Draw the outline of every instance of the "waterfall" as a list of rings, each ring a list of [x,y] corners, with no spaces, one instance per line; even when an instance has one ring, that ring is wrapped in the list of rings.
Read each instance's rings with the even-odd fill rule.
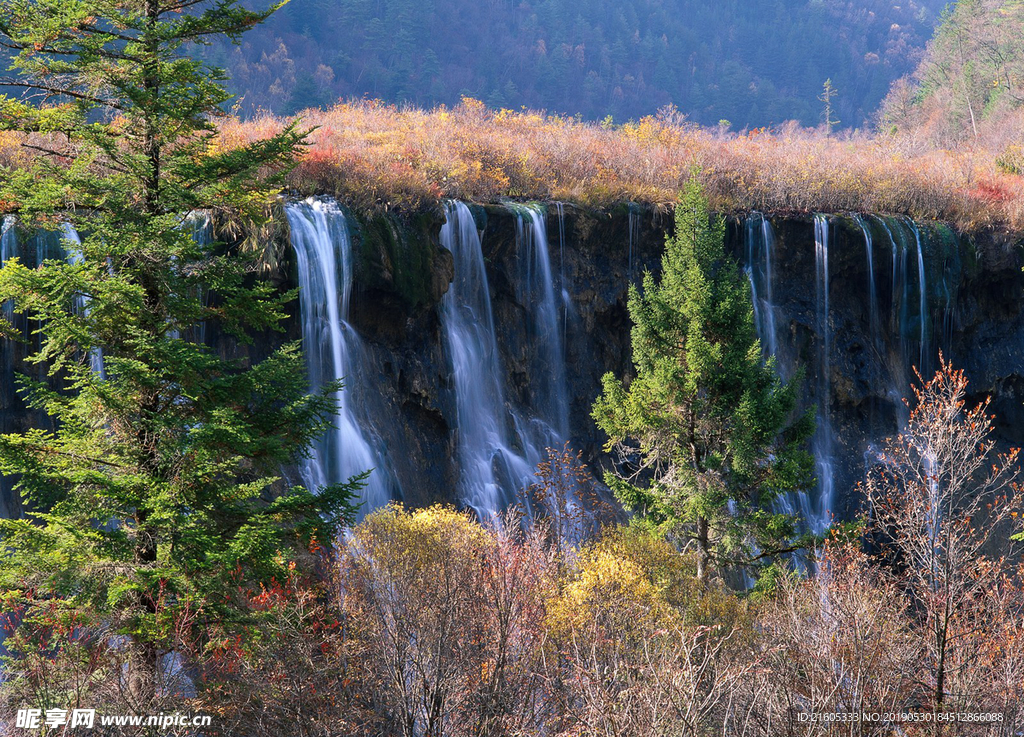
[[[517,493],[534,481],[533,470],[541,454],[515,431],[525,423],[513,420],[506,405],[503,376],[480,237],[472,213],[463,202],[446,203],[447,220],[441,231],[439,242],[454,255],[454,278],[443,300],[441,315],[447,352],[451,362],[457,409],[456,453],[460,470],[460,497],[465,504],[474,509],[480,519],[489,519],[505,507],[517,501]]]
[[[568,286],[565,267],[565,248],[566,242],[565,211],[563,202],[555,203],[558,222],[559,244],[559,279],[561,286],[561,296],[563,315],[561,330],[563,352],[562,361],[564,366],[567,360],[565,354],[566,338],[569,334],[570,326],[570,320],[575,321],[578,317]]]
[[[83,258],[81,238],[75,229],[69,222],[61,225],[61,231],[65,245],[65,258],[70,265],[82,264]],[[88,358],[91,370],[101,379],[105,379],[106,375],[102,347],[94,346],[89,349]],[[76,294],[74,298],[74,311],[76,315],[87,318],[89,313],[89,297],[83,294]]]
[[[203,211],[191,211],[185,216],[182,226],[189,231],[194,242],[201,246],[207,246],[215,242],[216,238],[214,231],[213,222],[209,212]],[[186,331],[185,338],[191,342],[201,345],[206,344],[207,321],[203,320],[195,324]],[[204,306],[209,306],[209,292],[203,287],[198,285],[193,293]],[[177,330],[174,337],[180,337]]]
[[[941,247],[942,262],[941,278],[944,300],[942,326],[942,332],[939,345],[948,357],[952,348],[954,312],[959,283],[962,277],[962,265],[959,248],[959,241],[956,235],[947,225],[937,224],[938,243]]]
[[[639,244],[641,221],[641,212],[636,204],[630,203],[628,210],[628,244],[627,279],[632,282],[633,275],[633,256],[634,250]]]
[[[383,443],[374,434],[365,412],[362,395],[375,390],[360,380],[368,370],[365,351],[359,338],[347,321],[352,282],[352,259],[351,244],[345,216],[334,201],[311,199],[285,206],[297,263],[301,310],[303,347],[307,362],[310,391],[317,391],[333,382],[345,380],[345,389],[335,394],[338,409],[333,426],[315,445],[301,470],[302,480],[311,489],[342,482],[365,471],[372,471],[359,495],[361,516],[387,503],[398,486],[389,467]]]
[[[19,255],[18,246],[17,231],[14,216],[4,216],[2,223],[2,235],[0,235],[0,264],[6,263],[10,259],[15,258]],[[4,357],[3,370],[3,382],[6,389],[3,402],[6,407],[10,400],[10,395],[13,385],[14,361],[14,342],[5,339],[3,346]],[[3,316],[9,324],[15,323],[14,304],[13,300],[8,300],[2,304]]]
[[[890,222],[884,218],[877,218],[890,240],[892,251],[892,296],[890,324],[899,341],[898,360],[892,361],[889,367],[889,397],[896,409],[900,428],[904,427],[909,416],[901,398],[907,396],[914,381],[913,369],[915,365],[923,377],[927,378],[933,347],[929,326],[928,289],[923,236],[917,224],[908,218]],[[911,270],[908,264],[911,246],[906,237],[907,231],[913,234],[917,265],[916,272],[917,304],[916,308],[918,323],[914,325],[911,312]],[[950,320],[952,298],[944,270],[942,282],[946,295],[946,308],[943,315],[944,333]],[[912,357],[912,344],[918,342],[916,361]],[[958,270],[954,278],[959,278]]]
[[[764,264],[765,303],[766,333],[768,337],[768,342],[767,346],[769,353],[773,355],[777,354],[778,344],[775,315],[775,306],[773,292],[773,270],[772,259],[775,246],[775,234],[771,224],[764,215],[760,215]]]
[[[480,237],[471,210],[461,202],[446,203],[447,220],[441,232],[441,244],[453,253],[456,273],[442,304],[441,316],[446,350],[451,364],[457,411],[456,453],[460,474],[460,498],[483,519],[491,518],[516,501],[531,502],[522,492],[536,481],[536,465],[545,459],[546,448],[560,449],[569,437],[569,405],[564,348],[571,307],[565,276],[563,210],[558,206],[560,260],[557,280],[552,262],[544,214],[538,206],[514,206],[517,217],[517,249],[520,273],[517,285],[518,300],[525,310],[525,330],[532,354],[530,396],[525,407],[507,399],[506,373],[498,346]]]
[[[753,213],[746,218],[747,267],[746,272],[751,286],[755,323],[766,356],[777,355],[779,346],[773,297],[773,269],[772,258],[775,245],[775,234],[770,222],[762,213]]]
[[[11,413],[14,390],[15,341],[8,339],[2,341],[3,361],[3,378],[4,395],[0,403],[4,410],[3,424],[0,430],[7,433],[10,429],[7,417]],[[0,265],[18,256],[18,240],[14,216],[4,216],[2,223],[2,235],[0,235]],[[20,504],[13,490],[11,481],[6,477],[0,477],[0,517],[8,519],[20,517]],[[14,311],[15,305],[11,299],[2,304],[3,317],[19,331],[24,327],[16,319]]]
[[[538,416],[563,442],[569,435],[569,407],[561,320],[557,302],[544,213],[539,205],[524,205],[514,207],[517,217],[517,243],[521,269],[520,280],[517,286],[520,304],[529,307],[528,330],[532,345],[542,347],[532,374],[532,384],[535,390],[534,405],[538,411]],[[559,284],[558,293],[563,292]]]
[[[746,271],[751,288],[755,327],[765,355],[776,357],[775,369],[783,380],[795,373],[796,367],[779,354],[780,342],[776,329],[775,308],[773,300],[773,285],[774,277],[772,256],[775,248],[775,233],[770,221],[760,213],[751,213],[746,220]],[[773,505],[776,512],[792,515],[799,514],[810,523],[811,517],[811,500],[805,492],[791,492],[778,497]],[[748,580],[748,588],[752,585]]]
[[[816,215],[814,219],[815,253],[815,331],[817,338],[816,394],[817,400],[817,425],[812,444],[818,482],[817,500],[802,491],[781,496],[776,503],[776,510],[783,513],[800,515],[812,533],[823,534],[831,524],[834,495],[834,451],[829,402],[830,398],[831,339],[829,315],[829,264],[828,259],[830,223],[826,215]],[[755,323],[759,337],[768,354],[777,356],[780,345],[775,322],[772,290],[775,237],[770,222],[761,214],[755,213],[747,217],[746,227],[747,273],[750,281],[755,309]],[[776,367],[781,376],[791,375],[796,368],[782,360],[777,360]]]
[[[864,235],[869,291],[869,334],[872,350],[880,353],[880,327],[878,322],[877,299],[877,292],[873,261],[873,240],[870,228],[865,218],[860,215],[855,215],[854,219]]]
[[[761,340],[762,348],[767,349],[765,332],[761,317],[761,306],[758,291],[756,272],[756,266],[757,260],[756,256],[755,221],[755,214],[747,216],[746,225],[746,266],[744,270],[747,276],[751,291],[751,297],[755,328]],[[773,351],[767,350],[769,354]]]
[[[919,301],[920,341],[918,370],[924,377],[926,369],[926,359],[929,355],[927,337],[927,288],[922,241],[920,231],[913,220],[908,220],[908,224],[915,237],[917,249],[918,271]]]
[[[564,287],[564,280],[565,260],[564,256],[565,242],[565,216],[564,203],[560,202],[555,203],[558,224],[559,242],[559,268],[563,286],[563,301],[566,294]]]
[[[2,221],[2,235],[0,235],[0,264],[5,263],[7,260],[18,256],[18,244],[15,224],[15,220],[13,216],[5,216]],[[13,302],[8,301],[3,304],[3,313],[5,317],[9,322],[13,319],[14,309]]]
[[[522,205],[512,208],[517,216],[517,251],[520,271],[517,287],[518,302],[526,309],[526,328],[531,354],[529,407],[513,413],[517,433],[523,444],[525,458],[533,471],[546,456],[546,449],[560,451],[569,439],[569,400],[565,348],[572,304],[567,286],[564,257],[560,264],[557,284],[552,264],[544,209],[538,205]],[[550,469],[551,474],[558,477],[557,485],[567,496],[557,499],[549,495],[542,502],[557,524],[559,534],[570,540],[579,541],[582,530],[576,491],[576,480],[569,467],[556,462]],[[560,253],[564,253],[564,228],[559,227]],[[555,294],[561,294],[562,320]]]
[[[830,382],[831,358],[831,340],[829,318],[829,266],[828,259],[830,222],[826,215],[814,215],[816,275],[816,328],[818,347],[817,386],[818,410],[817,425],[813,445],[818,481],[818,503],[807,510],[806,518],[813,532],[820,535],[830,526],[834,492],[834,478],[833,439],[830,412],[831,389]]]
[[[892,247],[892,312],[891,323],[895,332],[899,336],[900,352],[899,372],[893,371],[894,376],[909,377],[911,364],[909,338],[909,291],[908,248],[904,239],[895,237],[898,232],[902,237],[902,231],[898,230],[894,232],[884,217],[881,221],[890,239]]]

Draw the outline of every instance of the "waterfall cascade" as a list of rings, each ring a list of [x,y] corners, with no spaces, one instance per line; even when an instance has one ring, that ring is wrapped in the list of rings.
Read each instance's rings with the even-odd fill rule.
[[[534,206],[517,206],[517,249],[520,272],[516,298],[526,311],[526,332],[536,352],[531,369],[531,407],[517,407],[506,399],[505,371],[498,346],[481,241],[473,215],[465,204],[453,201],[446,206],[447,221],[441,232],[441,242],[455,256],[455,276],[442,304],[442,320],[457,404],[457,450],[462,498],[482,519],[492,517],[514,501],[531,502],[523,497],[523,490],[536,480],[536,465],[544,460],[545,448],[558,448],[568,439],[569,407],[564,348],[571,303],[564,276],[564,258],[560,258],[558,278],[556,282],[543,210]],[[559,208],[559,256],[564,256],[564,211]]]
[[[818,364],[816,368],[818,405],[817,426],[812,444],[818,481],[818,499],[805,512],[805,516],[813,532],[820,535],[831,525],[834,493],[834,463],[833,437],[831,421],[831,350],[829,248],[829,240],[831,224],[827,216],[817,214],[814,219],[816,270],[816,325],[818,345]]]
[[[747,217],[745,225],[746,264],[745,269],[750,283],[756,330],[766,357],[774,355],[776,370],[784,380],[793,375],[797,368],[790,358],[793,352],[777,332],[776,315],[778,307],[774,302],[774,270],[773,255],[776,243],[775,233],[770,221],[763,214],[754,212]],[[776,502],[777,511],[788,514],[798,514],[816,529],[817,509],[822,505],[805,492],[791,492],[780,497]],[[827,465],[826,447],[822,445],[822,454],[816,453],[816,459]],[[831,510],[827,507],[823,507],[827,516]],[[819,266],[827,268],[827,261]],[[819,488],[818,500],[822,499]]]
[[[872,351],[877,355],[880,351],[880,328],[878,320],[878,302],[873,253],[874,244],[870,227],[862,215],[855,215],[854,219],[863,234],[865,242],[865,249],[869,290],[869,336]]]
[[[0,264],[18,255],[18,247],[17,234],[15,226],[15,220],[13,216],[5,216],[2,221],[2,230],[0,236]],[[13,303],[5,303],[3,306],[4,315],[10,320],[13,316]]]
[[[15,220],[13,216],[5,216],[2,222],[2,235],[0,235],[0,264],[18,256],[18,245],[17,230],[15,226]],[[4,360],[4,386],[12,386],[13,366],[13,348],[9,341],[5,341],[3,346]],[[9,322],[14,322],[14,305],[12,301],[6,301],[2,307],[4,318]]]
[[[204,246],[215,242],[215,237],[213,219],[208,211],[192,211],[185,216],[182,227],[189,232],[196,244]],[[191,342],[202,345],[206,343],[207,326],[205,321],[200,321],[188,329],[183,337],[177,329],[170,332],[172,338],[184,337]],[[208,305],[209,294],[205,288],[198,287],[194,293],[198,299]]]
[[[441,231],[440,242],[454,255],[454,278],[443,300],[441,316],[447,352],[451,365],[457,412],[456,453],[460,471],[460,495],[463,502],[475,510],[480,519],[487,519],[517,500],[516,494],[533,480],[533,469],[540,459],[538,450],[519,431],[527,424],[511,412],[505,400],[504,373],[499,353],[481,242],[475,221],[469,208],[461,202],[446,203],[447,220]]]
[[[5,411],[4,423],[0,430],[8,431],[6,415],[10,412],[12,405],[14,381],[14,341],[5,338],[0,346],[3,356],[3,371],[2,380],[5,394],[0,401],[0,406]],[[5,216],[2,222],[2,235],[0,235],[0,264],[18,255],[18,240],[14,216]],[[20,516],[20,506],[14,497],[11,482],[7,477],[0,476],[0,517],[8,519]],[[4,318],[13,325],[16,321],[13,301],[7,301],[2,306]]]
[[[806,327],[813,336],[814,353],[804,353],[817,413],[817,426],[812,442],[818,485],[814,499],[794,494],[779,501],[782,511],[801,513],[812,531],[820,533],[829,527],[836,502],[836,477],[841,476],[838,437],[850,429],[833,427],[832,365],[836,339],[845,353],[851,326],[854,334],[864,335],[863,341],[852,341],[864,351],[865,379],[882,392],[866,396],[864,461],[869,467],[877,455],[877,440],[906,426],[908,409],[903,401],[915,379],[915,367],[926,377],[933,368],[938,349],[951,346],[957,286],[962,278],[961,252],[955,238],[943,226],[923,227],[908,219],[854,214],[842,225],[843,218],[816,215],[814,219],[815,268],[813,302],[807,299]],[[766,354],[776,354],[776,366],[783,378],[795,372],[800,351],[787,331],[779,332],[774,321],[784,319],[783,308],[773,300],[773,261],[775,237],[770,220],[754,212],[745,221],[745,267],[752,290],[756,327]],[[843,247],[857,231],[863,239],[865,275],[863,291],[850,291],[848,283],[831,283],[830,255],[840,259],[841,268],[849,269],[855,260],[829,252],[840,230],[847,235],[837,241]],[[851,312],[846,306],[851,297],[864,306],[860,325],[837,327],[833,311],[839,309],[848,321]],[[791,327],[795,315],[785,315]],[[837,295],[841,302],[838,308],[832,302]],[[885,267],[891,256],[891,271]]]
[[[639,247],[641,224],[641,211],[639,207],[631,203],[628,209],[628,228],[629,238],[627,262],[627,277],[632,283],[634,271],[633,263],[634,259],[634,251]]]
[[[300,203],[289,203],[286,208],[298,270],[303,343],[311,392],[344,379],[347,388],[335,394],[338,410],[334,425],[316,445],[301,471],[303,481],[311,490],[329,484],[340,483],[366,471],[372,471],[360,493],[361,515],[386,504],[399,491],[387,460],[386,448],[374,432],[363,402],[374,390],[361,382],[367,365],[361,340],[348,323],[352,278],[352,258],[351,243],[345,216],[334,201],[310,199]]]
[[[923,375],[927,369],[926,361],[928,357],[927,322],[927,287],[923,248],[920,230],[913,221],[909,219],[908,224],[914,235],[916,245],[918,269],[919,312],[918,317],[920,334],[919,347],[919,357],[918,368]]]
[[[342,414],[300,474],[308,485],[342,481],[352,474],[375,469],[364,498],[369,509],[401,494],[415,505],[458,496],[486,517],[519,497],[549,447],[559,448],[578,429],[577,446],[595,452],[601,439],[574,420],[584,416],[605,370],[621,371],[629,362],[628,320],[623,310],[624,266],[641,271],[638,223],[643,213],[634,208],[619,213],[620,251],[609,250],[592,218],[569,207],[514,206],[488,211],[485,241],[467,206],[450,202],[442,243],[455,257],[453,283],[448,258],[426,234],[398,222],[397,241],[379,242],[369,219],[361,229],[353,251],[343,210],[327,199],[287,205],[301,281],[301,324],[314,388],[344,376],[349,388],[340,395]],[[774,221],[754,212],[737,235],[746,238],[745,253],[763,349],[786,379],[802,364],[806,367],[806,402],[818,403],[821,432],[813,441],[821,487],[786,500],[820,529],[833,511],[843,517],[854,509],[847,490],[863,468],[878,458],[868,444],[900,429],[913,367],[923,362],[934,368],[938,347],[991,346],[1007,317],[982,322],[986,295],[958,301],[956,290],[980,283],[978,265],[943,226],[917,225],[903,218],[867,215],[816,217],[813,260],[810,224],[789,219]],[[388,314],[374,314],[374,305],[356,305],[368,328],[391,331],[364,344],[348,323],[354,252],[372,280],[391,273],[377,265],[402,256],[405,232],[423,238],[409,254],[430,254],[427,277],[439,285],[421,305],[404,312],[387,301],[403,286],[383,295]],[[15,233],[8,218],[0,243],[3,259],[19,253],[29,265],[44,258],[73,260],[73,235],[49,232]],[[4,352],[8,376],[28,345]],[[34,421],[14,398],[13,422]],[[367,281],[366,300],[393,286]],[[1015,376],[1009,350],[1006,358],[998,376]],[[205,233],[208,224],[195,220],[182,225]],[[225,349],[218,332],[211,333],[211,348]],[[573,308],[593,298],[586,314]],[[985,332],[961,337],[983,323]],[[643,227],[644,245],[652,232]]]
[[[493,517],[510,504],[526,500],[522,491],[536,480],[536,465],[545,459],[545,448],[560,448],[569,435],[569,393],[567,388],[564,337],[571,314],[571,301],[564,278],[564,212],[559,208],[559,260],[557,273],[552,258],[544,212],[539,206],[516,206],[518,275],[516,300],[524,308],[530,359],[529,397],[522,402],[511,400],[505,378],[509,373],[498,344],[480,235],[469,207],[459,202],[446,203],[447,221],[440,233],[440,243],[454,255],[454,278],[443,299],[440,312],[444,351],[455,401],[454,442],[460,499],[483,519]],[[286,206],[298,267],[303,338],[312,390],[344,377],[348,388],[339,395],[340,412],[334,429],[318,444],[302,471],[303,481],[312,487],[344,480],[354,474],[373,469],[362,498],[367,512],[394,498],[400,487],[389,467],[387,450],[374,429],[386,421],[368,401],[377,391],[361,378],[371,370],[369,354],[348,322],[352,280],[352,246],[344,214],[334,201],[312,199]]]
[[[556,298],[556,294],[563,296],[562,284],[556,285],[551,259],[544,212],[538,205],[515,206],[517,217],[517,243],[520,262],[520,276],[517,288],[519,302],[528,308],[527,319],[528,334],[532,345],[542,347],[537,353],[531,376],[536,421],[544,425],[534,430],[542,436],[547,435],[549,445],[556,446],[569,437],[569,405],[562,331],[564,323],[564,301]]]
[[[745,270],[751,286],[755,323],[765,356],[777,355],[780,343],[776,328],[776,307],[774,300],[773,283],[774,279],[772,258],[775,247],[775,234],[770,222],[760,213],[754,212],[746,218],[746,240],[747,262]]]

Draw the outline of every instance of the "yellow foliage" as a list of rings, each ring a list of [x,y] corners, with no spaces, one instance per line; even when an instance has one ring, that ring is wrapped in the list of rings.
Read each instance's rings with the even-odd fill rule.
[[[574,632],[599,630],[607,637],[621,638],[630,635],[644,637],[654,630],[670,627],[678,621],[676,613],[663,597],[661,589],[652,582],[647,572],[634,562],[596,547],[582,551],[575,575],[553,602],[549,604],[548,625],[553,634],[567,637]]]
[[[641,528],[628,526],[609,529],[592,547],[629,561],[636,565],[658,591],[660,597],[677,611],[688,625],[719,627],[727,629],[744,626],[749,619],[749,612],[741,599],[718,583],[707,583],[699,581],[696,576],[696,562],[693,556],[679,553],[668,541]]]
[[[487,545],[486,533],[470,514],[457,511],[451,507],[439,505],[408,512],[400,504],[392,503],[368,516],[353,532],[352,545],[368,554],[366,558],[389,579],[431,577],[441,568],[474,559]]]

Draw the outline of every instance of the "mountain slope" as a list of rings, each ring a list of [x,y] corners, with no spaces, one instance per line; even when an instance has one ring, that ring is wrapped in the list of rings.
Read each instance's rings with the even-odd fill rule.
[[[817,98],[827,77],[839,91],[835,113],[844,125],[863,125],[896,79],[913,71],[934,25],[941,0],[910,0],[899,5],[879,0],[649,0],[294,0],[238,48],[218,47],[209,50],[210,59],[229,68],[237,92],[245,97],[238,108],[243,112],[264,109],[286,113],[331,102],[339,97],[369,97],[424,106],[455,103],[465,94],[497,107],[533,107],[592,119],[640,117],[672,103],[696,122],[713,125],[724,119],[738,129],[798,120],[805,125],[818,125],[822,106]]]
[[[885,101],[883,116],[890,129],[922,133],[939,145],[954,146],[965,141],[978,141],[999,146],[1007,136],[1018,142],[1020,133],[1019,112],[1024,106],[1024,0],[961,0],[946,13],[912,80],[899,80]]]

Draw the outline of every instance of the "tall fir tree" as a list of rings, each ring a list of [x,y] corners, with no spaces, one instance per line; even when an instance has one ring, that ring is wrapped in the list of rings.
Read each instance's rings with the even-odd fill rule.
[[[812,483],[812,460],[804,445],[813,430],[812,411],[795,414],[797,379],[783,384],[774,370],[774,359],[764,360],[755,330],[749,285],[735,261],[726,254],[724,220],[710,217],[706,197],[694,175],[675,206],[675,234],[667,239],[660,278],[646,271],[641,289],[630,286],[628,307],[633,322],[632,339],[635,376],[627,385],[610,373],[603,377],[603,392],[594,405],[593,416],[608,438],[606,449],[620,453],[620,472],[606,474],[605,481],[628,508],[650,519],[697,550],[699,578],[707,579],[715,566],[750,565],[771,559],[772,553],[792,548],[796,520],[771,511],[771,504],[780,494],[806,488]]]
[[[25,517],[1,521],[0,581],[6,610],[20,612],[20,631],[43,630],[56,620],[88,622],[127,637],[139,654],[128,668],[143,693],[159,691],[160,659],[180,644],[183,611],[199,647],[212,629],[243,624],[246,613],[236,592],[285,576],[314,538],[328,542],[351,513],[351,498],[359,480],[318,490],[291,486],[279,477],[282,466],[302,456],[313,439],[327,428],[335,409],[330,391],[308,396],[300,346],[288,343],[261,362],[222,357],[211,347],[187,338],[207,321],[241,345],[261,331],[279,330],[291,295],[254,278],[254,253],[223,242],[197,242],[188,219],[198,213],[255,227],[262,220],[305,136],[295,128],[227,151],[218,142],[216,122],[226,101],[223,73],[186,56],[190,46],[224,36],[234,40],[274,11],[252,11],[234,0],[1,0],[0,42],[14,57],[9,76],[0,81],[21,94],[0,97],[0,127],[18,134],[35,156],[31,168],[0,171],[0,197],[24,228],[58,229],[68,222],[83,236],[74,257],[27,265],[11,259],[0,270],[0,296],[36,324],[39,347],[28,360],[44,366],[50,381],[20,381],[27,404],[51,417],[53,427],[0,436],[0,472],[16,478]],[[21,652],[15,637],[9,673],[17,676]],[[92,369],[89,356],[102,352],[105,377]]]

